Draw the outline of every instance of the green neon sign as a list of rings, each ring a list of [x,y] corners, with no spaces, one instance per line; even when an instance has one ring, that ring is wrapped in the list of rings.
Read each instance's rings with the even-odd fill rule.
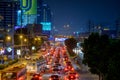
[[[21,0],[21,7],[23,11],[23,14],[29,14],[29,15],[33,14],[37,14],[37,0]]]

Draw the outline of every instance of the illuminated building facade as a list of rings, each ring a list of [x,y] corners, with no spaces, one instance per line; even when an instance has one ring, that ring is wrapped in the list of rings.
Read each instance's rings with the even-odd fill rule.
[[[44,3],[43,0],[0,0],[0,28],[5,28],[5,30],[9,32],[14,26],[24,27],[25,26],[28,24],[42,24],[42,32],[49,35],[51,31],[51,13],[50,9],[47,4]]]
[[[18,25],[20,25],[24,26],[28,24],[42,24],[42,30],[43,34],[47,34],[50,35],[51,29],[51,11],[48,5],[46,4],[41,0],[22,0],[20,1],[21,9],[22,9],[21,13],[18,13]],[[23,15],[22,16],[20,21],[19,17],[20,18],[19,14]]]
[[[18,25],[24,26],[28,24],[33,24],[36,23],[37,20],[37,0],[20,0],[20,7],[21,7],[21,10],[19,10],[19,12],[18,12],[18,18],[19,20],[18,20]],[[23,15],[20,17],[19,15]],[[21,18],[19,19],[19,18]],[[21,20],[20,19],[21,19]]]
[[[49,35],[51,33],[52,27],[51,28],[52,24],[52,19],[51,21],[52,17],[51,11],[48,5],[44,3],[43,5],[42,3],[41,14],[40,12],[41,16],[40,17],[41,21],[40,21],[43,26],[42,31],[43,29],[43,34],[48,34]]]

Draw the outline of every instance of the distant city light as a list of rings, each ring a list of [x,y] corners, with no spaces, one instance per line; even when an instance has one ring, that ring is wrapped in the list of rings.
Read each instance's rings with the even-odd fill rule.
[[[109,28],[104,28],[105,31],[109,30]]]
[[[43,4],[43,6],[47,6],[47,4]]]
[[[21,10],[18,10],[18,14],[22,13],[21,12]]]
[[[22,27],[20,26],[15,26],[15,30],[17,30],[18,29]]]

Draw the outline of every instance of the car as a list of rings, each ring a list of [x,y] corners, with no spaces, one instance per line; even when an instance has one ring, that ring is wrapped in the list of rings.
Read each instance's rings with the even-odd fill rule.
[[[27,55],[25,57],[26,60],[30,60],[31,58],[31,56]]]
[[[61,66],[61,64],[60,63],[56,63],[53,65],[57,66]]]
[[[54,73],[56,70],[56,72],[61,71],[57,68],[53,68]]]
[[[38,74],[40,73],[37,73],[33,74],[33,75],[31,80],[42,80],[42,75]]]
[[[50,80],[60,80],[60,76],[56,74],[54,74],[50,76],[49,79]]]
[[[63,60],[67,62],[69,60],[68,57],[64,57]]]
[[[69,60],[68,62],[67,60],[66,65],[72,65],[72,64]]]
[[[40,49],[41,52],[45,52],[46,51],[46,47],[45,49],[44,47]]]
[[[66,75],[68,76],[65,76],[64,80],[79,80],[79,76],[78,73],[74,72],[70,72]]]
[[[74,70],[73,66],[69,66],[71,65],[67,66],[64,68],[64,70],[65,72],[74,71]]]

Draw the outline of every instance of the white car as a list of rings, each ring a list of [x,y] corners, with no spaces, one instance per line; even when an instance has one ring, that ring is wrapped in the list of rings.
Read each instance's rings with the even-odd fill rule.
[[[25,58],[26,60],[30,60],[32,58],[30,56],[26,55]]]

